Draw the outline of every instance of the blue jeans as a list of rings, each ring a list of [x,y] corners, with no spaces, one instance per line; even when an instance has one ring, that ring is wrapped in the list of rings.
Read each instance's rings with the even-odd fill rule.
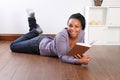
[[[13,52],[27,53],[36,54],[40,55],[39,50],[39,45],[40,41],[46,36],[37,36],[39,35],[37,31],[35,30],[37,29],[34,29],[32,30],[28,33],[22,36],[11,43],[10,48]]]
[[[28,17],[28,19],[30,30],[28,33],[20,37],[11,43],[10,48],[13,52],[27,53],[36,54],[40,55],[39,50],[39,45],[40,41],[46,36],[39,36],[39,34],[36,30],[35,28],[36,24],[35,18],[31,18],[30,20]]]

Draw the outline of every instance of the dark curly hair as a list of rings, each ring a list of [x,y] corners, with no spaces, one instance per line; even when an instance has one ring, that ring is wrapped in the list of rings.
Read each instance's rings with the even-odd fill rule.
[[[72,14],[69,18],[67,22],[68,25],[69,20],[72,18],[78,19],[80,22],[82,26],[82,30],[86,29],[85,28],[86,22],[84,16],[79,13],[74,13],[76,14]]]

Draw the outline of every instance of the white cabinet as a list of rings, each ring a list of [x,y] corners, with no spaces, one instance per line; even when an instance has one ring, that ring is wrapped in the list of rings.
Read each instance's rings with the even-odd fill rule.
[[[110,27],[120,27],[120,8],[118,7],[114,8],[116,7],[110,7],[112,8],[108,8],[107,15],[107,21],[106,19],[107,23],[106,24]]]
[[[93,41],[96,40],[96,44],[120,44],[120,19],[119,21],[120,17],[120,8],[118,7],[87,7],[86,10],[85,14],[86,22],[86,32],[85,41],[88,43]]]

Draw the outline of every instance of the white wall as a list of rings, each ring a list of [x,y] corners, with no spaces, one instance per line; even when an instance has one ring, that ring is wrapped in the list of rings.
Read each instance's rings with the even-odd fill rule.
[[[102,6],[113,7],[120,7],[120,0],[103,0]]]
[[[79,12],[83,14],[84,16],[84,10],[86,5],[89,6],[93,5],[93,0],[0,0],[0,34],[23,34],[29,31],[28,30],[27,14],[25,10],[28,8],[33,8],[36,14],[36,18],[38,23],[40,24],[44,31],[44,33],[50,34],[59,32],[59,31],[65,27],[66,27],[66,24],[67,20],[71,14]]]

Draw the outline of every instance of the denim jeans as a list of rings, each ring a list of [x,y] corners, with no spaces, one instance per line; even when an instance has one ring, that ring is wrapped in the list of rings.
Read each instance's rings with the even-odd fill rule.
[[[40,41],[46,36],[39,36],[39,34],[36,30],[34,26],[36,25],[36,23],[35,19],[33,19],[31,18],[30,20],[28,19],[30,30],[28,33],[20,37],[11,43],[10,48],[13,52],[27,53],[36,54],[40,54],[39,51],[39,45]]]
[[[27,53],[36,54],[40,54],[39,51],[39,45],[40,41],[46,36],[37,36],[39,35],[37,31],[35,30],[37,29],[33,29],[33,30],[26,34],[17,39],[11,43],[10,48],[13,52]]]

